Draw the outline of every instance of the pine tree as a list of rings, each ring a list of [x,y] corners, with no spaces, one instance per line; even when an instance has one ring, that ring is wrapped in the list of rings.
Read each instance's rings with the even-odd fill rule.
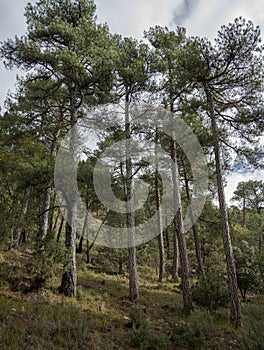
[[[1,46],[1,57],[5,59],[5,63],[8,68],[17,67],[25,70],[35,77],[44,74],[56,80],[59,86],[65,88],[67,96],[67,105],[70,117],[70,124],[71,130],[69,152],[73,165],[77,160],[77,131],[75,127],[84,103],[89,104],[96,104],[105,100],[111,87],[111,78],[112,68],[110,63],[111,57],[110,50],[112,43],[107,26],[96,24],[95,9],[94,1],[86,0],[40,0],[36,5],[28,4],[25,13],[28,27],[26,35],[20,38],[16,36],[14,40],[9,39]],[[67,213],[66,246],[69,252],[69,261],[65,266],[65,271],[63,275],[60,291],[65,294],[71,296],[76,295],[77,278],[76,265],[76,224],[77,190],[73,189],[68,204]]]

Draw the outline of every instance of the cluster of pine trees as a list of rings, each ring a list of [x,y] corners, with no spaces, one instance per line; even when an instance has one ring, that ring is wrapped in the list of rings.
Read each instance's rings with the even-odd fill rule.
[[[92,0],[40,0],[34,5],[28,4],[25,12],[27,31],[24,36],[5,41],[1,46],[1,57],[8,69],[17,68],[27,73],[18,80],[16,93],[8,95],[5,104],[5,111],[1,116],[1,216],[3,240],[11,247],[18,247],[25,239],[35,242],[36,250],[43,250],[49,232],[59,239],[65,226],[66,259],[59,292],[75,297],[77,289],[76,249],[81,253],[83,240],[87,240],[87,259],[97,236],[90,240],[88,213],[100,218],[102,223],[126,228],[128,232],[128,263],[130,292],[129,297],[131,301],[138,299],[139,295],[135,238],[138,224],[147,221],[156,211],[160,261],[159,268],[159,282],[165,279],[165,246],[169,241],[162,221],[166,220],[161,205],[164,193],[160,164],[157,157],[153,169],[143,158],[134,159],[132,140],[148,139],[164,149],[173,161],[167,170],[170,175],[173,200],[171,240],[173,244],[172,276],[175,281],[180,273],[184,308],[187,313],[192,307],[189,264],[184,221],[185,211],[195,195],[195,183],[191,164],[174,136],[177,130],[177,121],[180,117],[197,137],[207,160],[209,189],[201,195],[207,198],[207,209],[217,192],[230,300],[230,321],[237,327],[241,325],[241,316],[236,269],[232,245],[227,207],[224,191],[224,174],[231,164],[247,167],[257,167],[261,165],[262,156],[258,141],[263,132],[263,52],[260,29],[251,22],[238,17],[233,23],[221,27],[213,43],[203,38],[187,36],[184,28],[169,29],[157,26],[146,31],[142,41],[110,33],[107,25],[97,24],[95,12],[96,8]],[[126,216],[110,210],[100,203],[93,186],[93,171],[97,161],[109,145],[125,140],[125,162],[121,161],[112,177],[112,187],[115,194],[126,203]],[[77,229],[77,191],[73,191],[59,214],[54,187],[54,164],[60,141],[69,134],[69,154],[73,163],[78,163],[78,188],[87,211],[82,232]],[[93,152],[87,152],[85,160],[80,160],[77,153],[78,133],[75,126],[84,121],[102,137]],[[260,198],[255,204],[256,194],[247,187],[240,185],[235,194],[237,200],[243,199],[243,225],[244,227],[246,202],[262,216],[263,184],[259,182]],[[195,213],[189,210],[199,275],[207,274]],[[135,210],[134,183],[137,178],[149,184],[149,198],[140,210]],[[171,127],[171,136],[162,132],[161,120],[152,124],[150,109],[166,111]],[[136,120],[144,118],[144,126],[140,126]],[[95,117],[89,117],[96,110],[102,111]],[[111,121],[107,127],[101,128],[107,119]],[[262,238],[260,234],[259,243],[261,250]]]

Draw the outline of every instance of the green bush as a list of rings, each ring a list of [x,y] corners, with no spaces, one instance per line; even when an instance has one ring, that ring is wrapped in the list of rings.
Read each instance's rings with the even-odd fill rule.
[[[60,267],[66,262],[67,252],[64,245],[54,239],[53,235],[49,232],[44,243],[43,249],[37,249],[33,254],[31,258],[28,262],[26,266],[27,271],[31,277],[31,282],[29,287],[24,290],[27,292],[37,291],[46,285],[49,280],[55,275],[56,271],[60,271]]]
[[[220,307],[226,307],[229,302],[229,294],[224,282],[218,277],[214,275],[210,275],[205,277],[206,276],[201,277],[197,284],[192,287],[192,298],[194,302],[198,305],[202,307],[208,308],[210,310],[216,310]]]
[[[192,314],[185,320],[180,320],[177,322],[171,322],[171,329],[172,333],[171,336],[171,340],[179,346],[185,347],[189,349],[206,349],[208,345],[208,341],[210,334],[212,330],[213,322],[212,318],[209,312],[201,311],[197,311]]]
[[[91,335],[90,331],[93,320],[87,315],[74,306],[66,306],[68,307],[41,305],[36,304],[30,305],[21,303],[17,303],[1,297],[0,302],[1,313],[0,317],[1,325],[0,331],[1,347],[2,350],[29,349],[61,349],[84,350],[89,349],[89,345],[91,340]]]
[[[246,321],[244,323],[244,328],[242,334],[242,339],[243,349],[248,350],[264,350],[264,331],[263,333],[264,327],[264,305],[248,305],[244,306],[244,313],[246,317]]]
[[[158,350],[163,349],[165,350],[169,348],[169,337],[165,334],[157,333],[152,329],[149,321],[144,311],[141,307],[133,307],[130,311],[129,315],[132,322],[132,328],[129,333],[131,339],[132,345],[139,349],[146,350]]]

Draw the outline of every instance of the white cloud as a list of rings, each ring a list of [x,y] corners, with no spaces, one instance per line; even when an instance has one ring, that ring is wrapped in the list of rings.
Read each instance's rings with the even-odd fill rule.
[[[230,201],[233,196],[233,193],[236,189],[238,183],[243,181],[244,182],[248,181],[249,180],[263,180],[264,178],[264,172],[263,170],[259,170],[252,173],[250,172],[246,174],[236,173],[232,173],[231,175],[227,176],[227,185],[225,189],[225,193],[227,202],[230,206],[231,205],[236,203]]]
[[[112,32],[116,32],[125,36],[133,36],[138,38],[142,38],[144,30],[148,30],[151,26],[158,25],[166,26],[172,21],[174,8],[179,4],[180,0],[163,0],[162,2],[159,0],[147,0],[143,1],[139,0],[130,1],[118,0],[95,0],[97,7],[98,20],[101,22],[107,22]]]
[[[256,24],[260,25],[264,31],[264,8],[262,0],[221,0],[223,1],[215,0],[198,0],[197,4],[192,14],[184,23],[184,25],[187,29],[189,35],[198,36],[205,36],[212,40],[216,36],[217,32],[221,25],[231,22],[237,17],[241,16],[251,20]]]

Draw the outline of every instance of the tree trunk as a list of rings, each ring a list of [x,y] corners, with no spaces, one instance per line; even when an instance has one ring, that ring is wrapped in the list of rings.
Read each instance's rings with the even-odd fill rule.
[[[50,218],[49,227],[49,231],[52,232],[53,230],[53,224],[54,226],[56,219],[57,221],[57,215],[56,217],[55,214],[55,210],[56,196],[56,192],[54,192],[52,202],[52,208]],[[54,216],[55,216],[55,220],[54,221]]]
[[[59,209],[56,215],[56,216],[52,229],[52,230],[55,234],[57,225],[60,215],[60,212]]]
[[[91,263],[91,256],[90,252],[91,248],[90,243],[88,239],[88,238],[87,236],[87,240],[86,243],[87,241],[86,247],[87,245],[86,256],[86,263],[89,264]]]
[[[40,215],[39,231],[37,237],[37,245],[40,249],[43,245],[43,243],[47,235],[48,227],[49,212],[51,196],[51,190],[53,182],[53,180],[47,180],[46,185],[42,209],[42,213]]]
[[[245,227],[246,219],[246,200],[247,199],[243,198],[243,202],[242,215],[242,227]]]
[[[65,295],[70,297],[72,296],[76,296],[77,288],[77,281],[76,258],[76,248],[75,244],[76,242],[75,238],[73,234],[72,226],[67,222],[66,225],[66,239],[65,241],[66,247],[69,252],[69,257],[68,261],[64,267],[64,272],[63,272],[61,284],[59,288],[59,292]],[[69,214],[68,212],[68,216],[69,218]]]
[[[57,242],[61,241],[60,240],[62,230],[64,222],[64,216],[62,216],[58,232],[57,237]]]
[[[157,151],[158,135],[158,131],[156,127],[155,136],[155,191],[156,207],[158,215],[157,218],[158,237],[159,253],[159,279],[158,277],[159,282],[163,282],[165,278],[165,260],[164,241],[162,225],[162,214],[161,209],[160,192],[159,175],[158,162]]]
[[[126,146],[126,203],[127,219],[128,239],[128,243],[129,247],[128,250],[129,282],[129,297],[130,301],[134,301],[139,298],[138,281],[137,267],[136,258],[135,233],[134,203],[134,195],[133,182],[132,171],[131,138],[131,131],[129,107],[129,97],[127,94],[125,104],[125,124]]]
[[[172,136],[171,143],[172,172],[173,189],[174,209],[174,223],[177,234],[179,249],[180,260],[181,268],[181,276],[184,308],[184,311],[187,313],[191,310],[192,306],[192,302],[191,297],[189,279],[189,265],[188,260],[184,225],[182,211],[181,199],[180,190],[179,171],[177,161],[176,141]],[[174,120],[173,113],[171,113],[172,131],[174,135]]]
[[[167,258],[170,259],[171,257],[170,246],[169,233],[167,221],[167,217],[165,215],[165,228],[166,226],[165,233],[165,245],[167,252]]]
[[[88,220],[88,209],[86,209],[85,217],[83,225],[82,232],[78,247],[78,251],[77,251],[78,253],[82,253],[83,248],[82,247],[83,241],[85,236]],[[87,239],[88,241],[88,236]]]
[[[27,188],[24,192],[23,197],[22,206],[20,214],[18,221],[18,225],[13,231],[12,238],[12,242],[11,247],[17,248],[20,244],[21,244],[22,240],[23,222],[25,218],[27,211],[29,202],[30,194],[30,188]]]
[[[204,275],[205,273],[203,262],[202,254],[199,240],[198,229],[196,224],[191,206],[189,208],[189,212],[192,225],[192,228],[195,246],[196,258],[197,260],[199,273]],[[189,188],[189,183],[185,166],[184,161],[183,159],[182,161],[184,176],[185,188],[186,192],[187,202],[189,205],[191,201],[190,189]]]
[[[81,236],[79,241],[78,248],[76,252],[79,254],[81,254],[83,249],[83,236]]]
[[[176,215],[173,220],[173,260],[171,274],[173,281],[177,282],[179,278],[178,272],[179,268],[179,250],[178,243],[177,230]]]
[[[67,218],[66,231],[66,235],[65,244],[67,249],[68,261],[65,265],[60,288],[59,289],[61,293],[67,296],[76,296],[77,288],[77,278],[76,255],[76,224],[77,202],[77,197],[78,189],[73,187],[68,195],[67,210],[68,217]],[[76,87],[69,88],[70,98],[70,108],[71,126],[69,148],[69,152],[71,159],[72,165],[70,166],[75,166],[77,159],[77,143],[78,139],[77,124],[77,118],[76,95]]]
[[[39,232],[37,236],[37,246],[41,248],[45,239],[46,238],[49,225],[49,211],[51,199],[51,194],[53,183],[53,178],[48,180],[47,180],[45,188],[44,199],[43,201],[42,212],[40,216],[40,223]],[[57,147],[58,142],[60,134],[60,127],[55,130],[55,133],[52,142],[50,152],[50,158],[54,158],[56,153]],[[51,224],[52,226],[52,221]]]
[[[222,232],[223,243],[225,252],[227,268],[228,284],[229,288],[230,300],[230,322],[236,327],[241,327],[241,311],[239,299],[235,264],[232,245],[231,241],[226,204],[223,181],[222,161],[221,156],[220,144],[215,116],[214,107],[213,97],[206,83],[204,87],[206,93],[208,104],[209,114],[211,119],[211,123],[212,133],[214,141],[214,150],[216,165],[217,184],[218,190],[218,197],[219,201],[220,213]]]

